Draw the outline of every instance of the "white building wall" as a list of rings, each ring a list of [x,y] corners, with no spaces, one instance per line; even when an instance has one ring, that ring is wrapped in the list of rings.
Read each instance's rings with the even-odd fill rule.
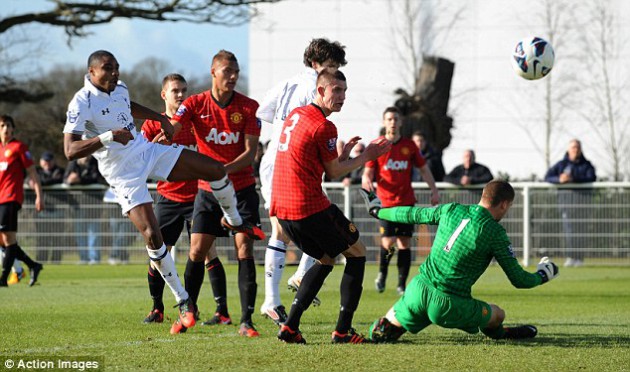
[[[548,36],[543,34],[543,20],[532,16],[535,4],[514,0],[440,0],[441,4],[457,9],[463,7],[462,18],[449,33],[447,41],[437,47],[437,55],[456,62],[449,109],[454,119],[453,140],[444,153],[443,161],[447,171],[460,164],[462,151],[470,147],[476,151],[478,161],[490,167],[494,174],[505,172],[513,177],[524,178],[536,173],[542,179],[546,170],[542,151],[544,140],[542,125],[544,116],[543,81],[525,81],[514,73],[510,64],[511,53],[517,41],[526,35]],[[323,37],[339,41],[346,46],[348,65],[342,69],[347,76],[349,88],[344,108],[330,117],[337,126],[340,138],[346,140],[357,134],[367,141],[377,137],[382,110],[395,102],[394,89],[411,86],[409,80],[403,79],[403,65],[394,48],[390,5],[399,6],[402,0],[285,0],[278,3],[260,6],[261,15],[253,20],[250,26],[249,94],[260,101],[268,89],[281,80],[299,72],[303,68],[302,57],[304,49],[312,38]],[[607,160],[589,126],[578,117],[567,114],[563,119],[562,130],[553,136],[551,162],[555,162],[563,156],[569,139],[576,137],[582,140],[585,155],[595,164],[599,176],[606,176]],[[559,70],[568,69],[573,62],[562,56],[562,49],[556,48],[556,62],[552,76],[560,78]],[[630,14],[630,2],[616,1],[617,14]],[[617,25],[622,35],[630,30],[627,22]],[[268,139],[270,128],[263,128],[262,140]],[[530,135],[522,126],[530,127]]]

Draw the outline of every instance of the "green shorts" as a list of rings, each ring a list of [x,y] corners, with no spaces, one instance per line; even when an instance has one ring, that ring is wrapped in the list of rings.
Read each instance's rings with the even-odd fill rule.
[[[394,304],[395,317],[408,332],[417,333],[431,324],[435,324],[442,327],[459,329],[472,334],[477,333],[480,328],[486,328],[492,314],[491,306],[485,302],[471,298],[466,298],[445,294],[423,283],[418,274],[408,285],[403,296]]]

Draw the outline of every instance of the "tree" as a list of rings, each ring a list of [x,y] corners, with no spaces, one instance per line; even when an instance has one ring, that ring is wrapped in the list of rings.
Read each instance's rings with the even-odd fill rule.
[[[391,32],[391,44],[401,64],[397,69],[401,74],[406,85],[394,91],[399,97],[395,103],[403,113],[403,133],[408,136],[415,130],[421,130],[432,147],[441,151],[450,144],[452,120],[446,113],[450,94],[450,86],[454,64],[448,61],[434,56],[446,42],[454,26],[462,17],[464,6],[453,7],[453,2],[447,3],[434,0],[389,0]]]
[[[582,116],[589,124],[597,138],[600,142],[598,148],[605,152],[606,156],[610,162],[607,168],[615,182],[623,179],[623,171],[622,166],[627,166],[625,154],[630,145],[628,135],[630,116],[626,108],[628,103],[629,76],[621,58],[621,50],[625,43],[621,40],[617,27],[622,21],[609,0],[600,0],[593,2],[589,2],[590,26],[590,32],[583,34],[585,56],[583,58],[585,65],[593,67],[588,71],[592,78],[583,91],[587,96],[581,111]]]
[[[0,34],[4,34],[17,27],[35,23],[64,27],[70,45],[74,37],[82,37],[88,34],[88,27],[94,25],[108,23],[117,18],[141,19],[157,21],[180,21],[198,23],[209,23],[225,25],[236,25],[245,22],[256,14],[256,8],[252,6],[259,3],[273,3],[281,0],[128,0],[124,1],[116,0],[76,1],[50,0],[55,7],[49,10],[15,15],[0,19]],[[37,102],[52,96],[52,92],[39,90],[34,87],[23,88],[23,84],[5,75],[0,75],[0,102],[9,100],[15,103],[28,102]],[[0,56],[7,56],[9,48],[16,48],[26,40],[22,39],[20,43],[14,44],[5,42],[0,44]],[[3,58],[3,65],[7,61]],[[27,38],[26,42],[33,41]]]

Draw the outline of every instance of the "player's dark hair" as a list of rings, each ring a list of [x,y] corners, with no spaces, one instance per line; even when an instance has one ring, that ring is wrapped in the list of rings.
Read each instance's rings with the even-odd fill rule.
[[[339,70],[324,69],[318,74],[317,81],[317,86],[322,86],[324,81],[328,83],[329,83],[334,80],[346,81],[346,78],[344,74]]]
[[[168,82],[173,81],[178,81],[183,83],[187,83],[187,82],[184,77],[180,74],[176,73],[172,73],[167,75],[163,78],[162,85],[162,87],[165,87]]]
[[[422,137],[426,139],[426,137],[422,131],[418,130],[417,130],[412,133],[412,137],[414,136],[418,136]]]
[[[101,60],[106,57],[110,57],[115,58],[113,54],[107,51],[103,50],[99,50],[94,52],[89,56],[87,66],[88,68],[94,65]]]
[[[212,61],[212,65],[213,65],[218,61],[228,60],[229,61],[238,63],[238,61],[235,55],[231,52],[225,50],[221,50],[213,57]]]
[[[8,124],[14,129],[15,129],[15,124],[14,120],[11,116],[7,115],[1,115],[0,117],[0,121],[2,121]]]
[[[486,184],[483,190],[482,195],[482,199],[486,199],[489,203],[492,208],[500,204],[501,202],[506,201],[512,202],[514,200],[515,194],[513,187],[506,181],[501,179],[495,179]]]
[[[383,117],[388,113],[395,113],[399,115],[400,116],[401,114],[400,110],[396,107],[394,106],[390,106],[385,109],[383,113]]]
[[[312,63],[315,62],[321,64],[328,60],[330,60],[340,66],[344,66],[348,63],[345,59],[345,47],[338,42],[331,42],[327,39],[323,38],[316,38],[318,39],[313,39],[305,50],[303,61],[305,66],[312,67]]]
[[[467,149],[466,152],[469,152],[471,156],[471,162],[474,163],[475,163],[476,159],[476,155],[474,151],[475,150],[469,149]]]

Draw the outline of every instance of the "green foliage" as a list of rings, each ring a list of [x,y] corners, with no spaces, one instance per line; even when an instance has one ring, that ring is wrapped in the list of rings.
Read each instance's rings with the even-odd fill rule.
[[[397,345],[331,345],[329,340],[336,321],[339,304],[339,282],[344,267],[336,266],[321,292],[322,306],[309,309],[303,317],[302,330],[309,345],[284,345],[275,338],[276,327],[258,314],[258,306],[253,318],[262,336],[255,340],[237,336],[237,326],[195,327],[185,334],[169,336],[170,321],[157,325],[140,324],[152,304],[146,287],[146,266],[58,266],[48,265],[41,275],[41,285],[30,288],[24,283],[0,289],[0,335],[0,356],[103,356],[107,370],[336,370],[520,370],[625,370],[630,364],[630,320],[627,315],[630,304],[630,270],[618,267],[562,269],[559,278],[539,288],[524,290],[513,289],[498,266],[492,266],[473,289],[476,297],[500,306],[507,312],[506,324],[534,323],[539,329],[538,337],[529,341],[492,341],[481,334],[473,335],[431,326],[417,335],[405,334]],[[395,291],[395,267],[391,272],[386,293],[377,294],[372,285],[377,266],[368,266],[365,279],[363,297],[353,325],[365,334],[370,323],[384,314],[397,298]],[[228,293],[232,319],[238,321],[239,311],[236,266],[226,266],[228,277]],[[203,320],[210,315],[213,308],[210,287],[205,281],[200,299]],[[263,268],[257,267],[259,290],[257,306],[261,304],[263,296]],[[168,306],[174,299],[166,288],[167,316],[174,320],[176,311]],[[290,305],[293,296],[282,288],[282,299],[285,305]],[[293,268],[287,268],[285,278],[293,272]]]

